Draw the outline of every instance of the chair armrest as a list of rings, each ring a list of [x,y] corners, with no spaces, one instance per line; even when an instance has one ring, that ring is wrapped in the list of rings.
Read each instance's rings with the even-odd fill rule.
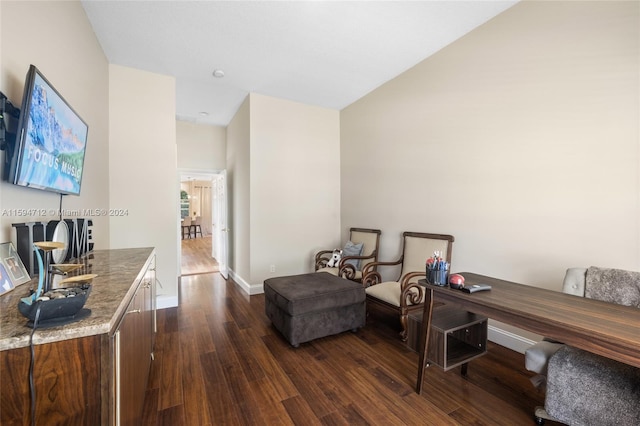
[[[401,284],[401,288],[403,289],[410,284],[410,281],[415,278],[420,277],[426,278],[426,271],[416,271],[414,272],[410,272],[405,275],[402,279]],[[417,284],[417,280],[413,280],[416,281],[413,283]]]
[[[379,266],[391,266],[400,265],[402,262],[402,258],[401,258],[396,261],[384,262],[380,261],[376,262],[371,262],[366,265],[363,269],[362,271],[365,275],[370,272],[374,271]]]
[[[326,266],[327,263],[330,259],[331,255],[333,252],[333,250],[322,250],[315,254],[315,263],[314,261],[315,269],[316,271]]]
[[[362,256],[348,256],[342,257],[339,263],[339,276],[349,279],[354,280],[356,272],[356,268],[350,263],[346,263],[350,260],[360,260],[360,261],[368,259],[375,259],[375,252],[370,255]]]
[[[362,260],[371,259],[375,259],[376,255],[377,254],[373,253],[369,255],[351,256],[346,256],[341,258],[341,260],[345,259],[349,260],[350,259]]]
[[[375,257],[373,256],[345,256],[340,258],[339,267],[341,268],[345,265],[347,261],[352,260],[364,260],[369,259]]]
[[[403,259],[402,257],[396,261],[384,262],[371,262],[366,265],[362,270],[363,277],[362,281],[364,286],[367,287],[377,284],[381,282],[381,276],[377,269],[378,266],[393,266],[400,265]]]
[[[355,279],[356,274],[356,270],[354,266],[351,264],[345,264],[339,267],[338,276],[351,280]]]
[[[417,271],[408,273],[403,277],[401,283],[400,307],[405,309],[410,305],[417,305],[423,302],[424,294],[424,287],[415,281],[411,282],[412,279],[419,277],[426,277],[426,271],[420,272]]]

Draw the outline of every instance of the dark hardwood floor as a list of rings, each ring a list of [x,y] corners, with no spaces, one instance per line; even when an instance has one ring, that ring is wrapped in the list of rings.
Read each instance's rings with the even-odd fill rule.
[[[182,277],[180,288],[180,306],[159,311],[155,353],[145,403],[142,425],[457,425],[534,425],[533,408],[542,403],[543,397],[530,383],[522,355],[491,343],[488,354],[470,363],[467,377],[461,376],[459,369],[444,372],[437,367],[427,368],[423,395],[414,393],[418,356],[399,341],[396,329],[387,323],[385,318],[370,315],[364,328],[355,333],[348,332],[303,344],[297,349],[292,348],[271,325],[264,313],[264,295],[247,296],[231,281],[226,281],[217,273]]]

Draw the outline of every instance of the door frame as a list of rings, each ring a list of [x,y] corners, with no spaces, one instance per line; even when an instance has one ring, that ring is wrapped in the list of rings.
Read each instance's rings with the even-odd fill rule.
[[[228,183],[226,170],[223,170],[214,180],[212,202],[212,215],[217,218],[217,225],[214,229],[212,226],[212,233],[215,241],[212,245],[212,254],[218,262],[219,271],[224,278],[228,280],[228,272],[229,228],[228,224],[229,220],[228,199]]]
[[[226,170],[216,170],[196,169],[178,168],[177,173],[178,187],[179,189],[184,178],[190,177],[199,180],[211,180],[213,185],[217,176],[222,174],[226,175]],[[182,250],[181,245],[182,233],[181,228],[178,223],[177,229],[176,240],[177,248],[178,276],[182,277]],[[215,212],[212,207],[212,222],[216,221]],[[180,218],[180,202],[177,207],[178,211],[177,217]],[[212,193],[211,202],[214,202],[213,192],[214,188],[212,186]],[[212,235],[214,234],[213,222],[212,224]],[[181,193],[178,192],[178,198]],[[226,191],[224,196],[227,196]],[[212,251],[213,249],[213,243],[212,245]]]

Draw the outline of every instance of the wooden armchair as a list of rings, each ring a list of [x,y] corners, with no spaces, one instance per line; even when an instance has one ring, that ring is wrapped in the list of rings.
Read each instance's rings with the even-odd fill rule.
[[[334,275],[343,277],[351,280],[360,282],[363,276],[362,271],[364,267],[378,259],[379,242],[381,231],[376,229],[355,228],[351,228],[349,242],[357,245],[362,243],[362,250],[360,255],[343,255],[337,267],[328,267],[326,266],[331,257],[333,250],[323,250],[318,252],[315,256],[315,270],[318,272],[328,272]]]
[[[371,262],[363,268],[363,284],[366,288],[367,309],[373,307],[399,314],[401,329],[400,336],[403,342],[407,340],[407,319],[409,312],[423,309],[424,293],[424,288],[417,283],[418,279],[426,278],[426,259],[432,256],[436,250],[442,253],[443,259],[451,263],[453,236],[449,235],[411,232],[403,232],[402,254],[398,260],[389,262]],[[378,266],[400,266],[400,274],[396,280],[383,282],[380,273],[376,270]]]

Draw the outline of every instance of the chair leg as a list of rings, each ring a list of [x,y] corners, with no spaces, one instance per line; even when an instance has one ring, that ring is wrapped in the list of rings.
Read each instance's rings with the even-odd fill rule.
[[[400,335],[401,341],[406,343],[408,339],[408,328],[407,324],[408,318],[408,314],[404,313],[400,315],[400,318],[401,330]]]
[[[535,421],[537,425],[544,425],[546,420],[557,421],[551,416],[549,416],[543,406],[538,406],[535,408],[534,417]]]
[[[461,366],[461,375],[465,377],[467,376],[468,368],[468,363],[463,363]]]

